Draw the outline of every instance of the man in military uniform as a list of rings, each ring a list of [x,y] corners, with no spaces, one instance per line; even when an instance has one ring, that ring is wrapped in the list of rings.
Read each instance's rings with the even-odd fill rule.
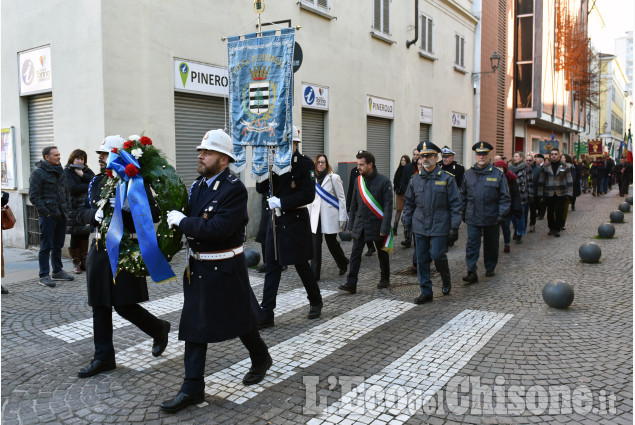
[[[276,299],[283,265],[294,265],[297,272],[305,288],[310,305],[308,319],[316,319],[320,317],[323,304],[319,287],[309,264],[313,254],[310,220],[307,204],[312,203],[315,197],[315,174],[313,161],[298,151],[298,144],[301,143],[300,131],[293,126],[293,152],[290,171],[281,175],[273,174],[272,195],[268,200],[269,206],[272,211],[277,209],[278,213],[268,227],[265,253],[267,266],[264,279],[263,298],[261,305],[264,316],[259,328],[274,327],[274,310],[276,306]],[[274,230],[276,234],[276,246],[274,251]]]
[[[433,301],[432,284],[430,277],[430,261],[434,260],[436,268],[441,276],[443,284],[442,295],[449,295],[451,288],[451,282],[450,271],[446,255],[448,241],[455,241],[458,236],[458,230],[461,220],[461,203],[456,182],[451,174],[442,170],[440,165],[436,163],[440,149],[431,142],[424,142],[420,150],[419,156],[423,162],[423,168],[418,175],[413,176],[406,190],[404,212],[404,223],[411,229],[415,239],[415,246],[417,257],[417,272],[421,290],[421,294],[414,300],[415,305]]]
[[[438,162],[438,164],[442,170],[450,174],[454,178],[458,188],[462,187],[461,186],[465,170],[463,166],[459,164],[454,160],[456,154],[449,147],[445,146],[441,149],[442,160]]]
[[[470,169],[465,172],[462,184],[462,208],[463,220],[467,225],[466,261],[468,272],[462,279],[469,284],[478,282],[477,268],[476,264],[479,258],[480,244],[483,237],[484,263],[487,277],[494,276],[498,258],[500,225],[509,212],[511,201],[507,184],[503,172],[492,165],[489,160],[489,153],[493,148],[491,144],[481,141],[473,145],[472,149],[476,154],[476,162]]]
[[[188,216],[177,210],[169,211],[167,220],[170,226],[177,226],[187,238],[189,256],[183,280],[184,301],[179,330],[179,340],[185,340],[184,364],[185,368],[184,382],[175,398],[165,401],[161,406],[161,410],[173,413],[193,404],[200,404],[204,399],[204,375],[207,344],[239,337],[249,353],[253,365],[243,379],[243,385],[252,385],[261,381],[272,364],[268,349],[260,337],[257,327],[261,317],[260,307],[250,286],[247,266],[243,250],[245,227],[248,221],[247,210],[248,193],[243,183],[228,171],[228,163],[235,161],[231,137],[220,129],[207,132],[198,148],[198,171],[201,175],[191,186],[188,204]]]
[[[369,152],[357,153],[359,176],[355,183],[349,218],[348,229],[352,232],[353,242],[351,254],[349,271],[346,284],[340,285],[339,289],[353,294],[356,293],[359,269],[361,265],[361,256],[365,242],[370,241],[376,245],[381,273],[380,281],[376,287],[385,288],[389,287],[390,266],[388,253],[382,249],[384,241],[390,233],[392,224],[392,202],[393,198],[392,185],[389,178],[378,173],[375,164],[375,156]],[[379,219],[379,210],[382,210],[383,217]],[[363,179],[364,186],[360,187],[360,178]]]
[[[93,239],[87,258],[86,278],[87,282],[88,303],[92,308],[95,352],[90,364],[78,372],[79,378],[85,378],[116,368],[113,340],[112,307],[122,317],[135,325],[154,339],[151,354],[156,357],[160,356],[167,346],[170,323],[157,318],[138,304],[149,299],[145,277],[136,277],[130,272],[123,270],[119,271],[114,282],[104,239]],[[99,157],[100,173],[91,180],[84,207],[78,210],[77,219],[79,223],[97,225],[103,220],[103,211],[101,205],[101,191],[107,179],[106,170],[107,161],[110,151],[114,148],[121,149],[125,140],[118,135],[106,137],[97,151]],[[124,225],[130,232],[134,234],[134,224],[130,211],[124,206],[122,213]],[[159,220],[159,210],[151,195],[148,198],[154,222]],[[148,186],[145,191],[150,194]]]

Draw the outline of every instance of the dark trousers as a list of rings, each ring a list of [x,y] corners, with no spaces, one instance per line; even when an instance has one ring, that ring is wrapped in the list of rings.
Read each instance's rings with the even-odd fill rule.
[[[188,395],[202,393],[205,388],[204,378],[206,354],[208,343],[188,342],[186,340],[185,345],[184,359],[185,373],[184,381],[180,390]],[[248,351],[253,365],[261,364],[267,361],[268,357],[268,348],[261,338],[257,328],[239,337],[241,341]]]
[[[432,282],[430,278],[430,261],[433,260],[436,268],[439,273],[449,273],[449,268],[446,254],[447,250],[447,236],[426,236],[414,233],[414,239],[416,242],[417,268],[417,273],[422,295],[428,295],[432,294]]]
[[[567,196],[554,196],[550,197],[544,197],[547,208],[547,216],[548,226],[550,230],[555,231],[560,231],[562,226],[564,225],[564,217],[566,205]]]
[[[277,260],[266,263],[266,267],[263,292],[263,299],[261,305],[263,311],[266,317],[272,317],[276,306],[276,300],[282,271],[282,267]],[[322,299],[319,287],[308,261],[294,265],[307,293],[307,297],[309,301],[310,305],[318,305],[322,304]]]
[[[628,179],[622,179],[619,184],[620,196],[624,196],[628,195],[630,182]]]
[[[51,217],[39,217],[39,227],[41,238],[39,256],[38,254],[39,266],[39,277],[44,277],[49,275],[50,270],[49,261],[52,265],[54,274],[62,270],[62,249],[64,245],[67,219],[57,220]]]
[[[354,238],[351,252],[349,273],[347,277],[347,283],[353,285],[357,285],[359,270],[361,266],[361,259],[363,248],[366,243],[364,240],[364,234],[363,230],[358,240]],[[390,266],[388,253],[381,249],[383,245],[383,241],[372,241],[376,248],[380,265],[381,275],[381,280],[385,280],[388,281],[390,276]]]
[[[483,240],[483,250],[485,267],[487,271],[493,271],[497,265],[498,259],[500,228],[498,224],[490,226],[477,226],[467,225],[466,261],[468,272],[472,272],[476,273],[477,269],[477,263],[479,258],[481,242],[481,237]]]
[[[93,307],[93,324],[95,352],[94,357],[95,360],[110,360],[115,358],[115,354],[113,342],[112,308],[103,306]],[[163,328],[163,322],[138,304],[131,304],[122,306],[115,306],[115,311],[123,318],[129,321],[151,337],[156,338],[160,338]]]
[[[313,245],[313,257],[311,261],[311,267],[316,280],[319,280],[320,276],[322,257],[322,242],[321,223],[318,222],[317,232],[312,235]],[[340,269],[345,269],[347,266],[347,259],[337,239],[337,234],[324,234],[324,239],[326,239],[326,243],[329,251]]]

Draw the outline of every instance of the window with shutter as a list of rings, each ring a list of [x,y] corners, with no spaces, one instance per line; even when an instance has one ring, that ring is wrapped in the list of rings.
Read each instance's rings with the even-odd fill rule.
[[[390,36],[390,0],[373,0],[374,4],[373,23],[373,30],[386,36]]]
[[[465,41],[464,37],[458,34],[455,34],[455,65],[459,67],[464,68],[464,57]]]
[[[433,39],[432,34],[433,22],[431,18],[421,14],[421,47],[420,45],[421,50],[432,55],[433,51],[433,45],[432,41]]]

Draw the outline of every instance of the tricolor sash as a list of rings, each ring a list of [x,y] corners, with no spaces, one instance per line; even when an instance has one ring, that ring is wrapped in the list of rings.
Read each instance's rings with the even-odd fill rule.
[[[358,178],[358,185],[361,197],[363,201],[366,205],[378,218],[383,219],[384,213],[383,208],[374,198],[366,186],[361,174]],[[394,237],[392,227],[389,234],[385,237],[382,249],[383,250],[389,253],[394,253],[393,242]]]
[[[338,210],[339,210],[339,202],[337,198],[335,196],[328,192],[323,188],[321,186],[318,182],[315,183],[316,187],[316,193],[326,202],[330,205]]]

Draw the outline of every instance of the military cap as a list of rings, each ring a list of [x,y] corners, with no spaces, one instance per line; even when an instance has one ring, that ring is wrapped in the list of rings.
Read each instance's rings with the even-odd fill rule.
[[[448,146],[444,146],[441,150],[442,155],[455,155],[455,152],[451,150]]]
[[[487,142],[483,141],[481,141],[476,143],[472,146],[472,150],[476,152],[477,153],[488,153],[492,150],[494,149],[492,145]]]
[[[436,145],[431,142],[427,141],[425,141],[419,144],[419,151],[420,155],[423,154],[437,154],[441,151]]]

